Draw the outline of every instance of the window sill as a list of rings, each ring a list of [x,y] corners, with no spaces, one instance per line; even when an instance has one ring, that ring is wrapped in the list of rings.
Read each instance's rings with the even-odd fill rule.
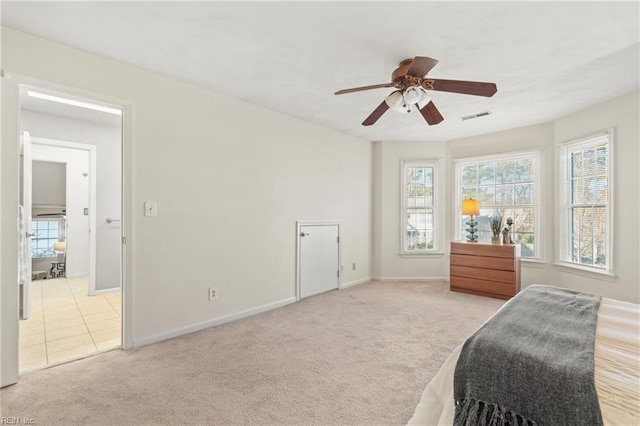
[[[561,262],[557,262],[553,264],[553,265],[562,271],[588,277],[593,278],[609,281],[614,281],[616,277],[613,273],[603,270],[598,270],[582,266],[569,263]]]
[[[537,258],[521,258],[521,263],[523,266],[530,267],[539,268],[543,268],[546,266],[546,262],[541,259]]]
[[[431,251],[429,252],[410,253],[402,252],[404,253],[399,253],[398,256],[402,258],[423,258],[438,257],[442,257],[444,256],[444,252],[438,251]]]

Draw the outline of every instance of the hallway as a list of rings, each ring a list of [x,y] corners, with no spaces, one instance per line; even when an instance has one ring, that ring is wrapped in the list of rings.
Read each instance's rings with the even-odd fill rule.
[[[121,291],[93,296],[88,296],[88,280],[84,277],[78,278],[60,278],[32,281],[32,309],[28,319],[19,321],[19,371],[22,373],[82,357],[121,346]]]

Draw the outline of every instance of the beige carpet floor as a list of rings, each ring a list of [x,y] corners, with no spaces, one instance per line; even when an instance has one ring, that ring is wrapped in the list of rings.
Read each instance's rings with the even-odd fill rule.
[[[2,415],[33,419],[37,425],[304,425],[403,425],[410,418],[425,386],[451,351],[500,307],[504,302],[494,299],[449,292],[446,283],[390,282],[373,282],[323,294],[268,312],[156,344],[129,351],[114,351],[22,376],[18,384],[1,390]]]

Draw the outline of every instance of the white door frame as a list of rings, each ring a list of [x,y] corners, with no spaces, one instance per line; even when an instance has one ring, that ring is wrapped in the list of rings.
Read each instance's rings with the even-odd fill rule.
[[[18,376],[18,330],[19,304],[17,298],[17,267],[17,249],[8,250],[10,245],[17,247],[17,198],[17,194],[12,185],[18,186],[19,178],[19,171],[17,167],[19,144],[20,89],[45,90],[49,93],[83,99],[87,101],[120,108],[122,112],[121,158],[122,164],[122,174],[121,178],[122,194],[121,234],[122,238],[122,349],[133,349],[133,297],[133,274],[132,249],[128,250],[127,234],[132,231],[133,206],[132,181],[132,130],[131,105],[130,101],[15,73],[2,69],[3,88],[2,103],[3,114],[2,145],[14,143],[9,149],[2,150],[3,154],[15,154],[15,162],[9,170],[3,173],[2,187],[11,189],[2,199],[14,204],[13,208],[2,208],[2,228],[0,232],[3,236],[1,270],[3,279],[0,285],[2,308],[0,321],[2,341],[0,347],[4,356],[0,356],[0,386],[4,387],[17,382]]]
[[[96,187],[97,155],[97,148],[93,145],[36,137],[31,136],[32,145],[37,145],[87,151],[89,155],[89,209],[88,213],[89,219],[89,282],[88,295],[92,296],[96,294],[96,252],[97,248],[96,227],[96,210],[97,200]],[[45,158],[37,157],[32,155],[32,160],[39,161],[50,161]],[[65,185],[68,178],[65,176]]]
[[[336,221],[330,222],[299,221],[296,222],[296,300],[300,302],[301,266],[300,268],[301,256],[301,226],[337,226],[338,230],[338,269],[339,273],[338,278],[338,289],[342,289],[342,271],[343,273],[341,250],[342,245],[341,230],[341,222]]]

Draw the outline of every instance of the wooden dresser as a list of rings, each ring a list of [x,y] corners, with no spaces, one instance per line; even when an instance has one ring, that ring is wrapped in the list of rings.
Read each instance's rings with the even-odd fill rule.
[[[509,299],[520,291],[520,245],[514,245],[457,242],[451,242],[450,267],[450,290],[503,299]]]

